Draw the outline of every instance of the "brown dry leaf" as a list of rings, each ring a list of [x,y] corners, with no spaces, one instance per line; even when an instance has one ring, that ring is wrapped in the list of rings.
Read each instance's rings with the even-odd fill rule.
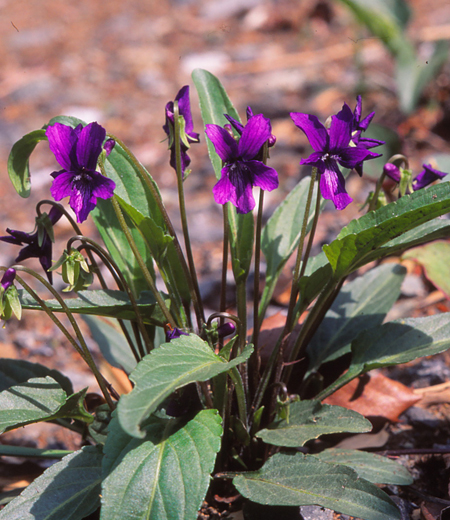
[[[350,437],[346,438],[337,444],[334,448],[345,449],[356,449],[379,448],[383,447],[389,439],[389,433],[387,429],[387,423],[379,432],[375,433],[369,433],[353,435]]]
[[[450,403],[450,382],[446,382],[444,383],[424,388],[418,388],[413,390],[414,394],[420,397],[420,401],[416,404],[423,408],[427,408],[435,404]]]
[[[419,401],[421,397],[415,394],[413,390],[398,382],[390,379],[378,372],[373,372],[359,377],[349,383],[324,400],[326,404],[338,405],[358,412],[365,416],[378,417],[383,417],[391,421],[396,422],[400,414]]]

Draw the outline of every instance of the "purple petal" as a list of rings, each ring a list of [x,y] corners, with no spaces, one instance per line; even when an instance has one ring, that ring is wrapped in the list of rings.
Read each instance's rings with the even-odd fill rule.
[[[345,190],[345,181],[343,176],[334,160],[327,161],[326,169],[320,178],[320,190],[323,198],[334,201],[333,202],[337,210],[343,210],[353,199],[349,196]]]
[[[365,160],[371,159],[379,156],[380,155],[373,152],[371,152],[365,148],[357,146],[358,147],[350,147],[342,149],[337,160],[338,160],[339,164],[346,168],[353,169],[357,164],[361,163]]]
[[[328,150],[329,137],[326,129],[316,116],[302,113],[289,113],[295,125],[303,131],[308,139],[312,147],[316,151],[324,151]]]
[[[370,113],[363,119],[363,120],[359,122],[358,128],[364,131],[367,130],[368,127],[373,119],[374,115],[375,117],[375,113],[374,111]]]
[[[179,110],[179,114],[182,115],[185,121],[185,133],[189,136],[195,141],[199,141],[199,134],[193,132],[193,121],[191,111],[189,95],[189,86],[187,85],[180,89],[175,99],[178,103]]]
[[[114,194],[114,190],[116,186],[114,181],[104,176],[98,172],[92,171],[94,172],[90,172],[91,180],[90,185],[91,183],[92,194],[96,197],[103,199],[111,198]]]
[[[173,103],[174,102],[170,101],[166,104],[165,109],[165,124],[163,127],[163,129],[167,136],[170,136],[170,132],[169,123],[174,124],[174,120],[173,109],[174,111]]]
[[[255,201],[252,192],[252,183],[248,173],[248,169],[242,167],[241,163],[238,162],[231,165],[225,166],[222,170],[222,177],[216,184],[213,189],[214,198],[217,203],[222,204],[230,202],[237,207],[237,213],[247,213],[255,208]]]
[[[386,143],[384,141],[368,138],[360,138],[358,141],[358,145],[364,147],[368,149],[379,146],[380,146]]]
[[[99,156],[102,150],[102,145],[106,135],[105,129],[94,121],[83,128],[79,136],[76,149],[77,158],[79,166],[89,170],[95,170]]]
[[[246,110],[247,122],[251,117],[255,116],[254,115],[253,111],[250,106],[248,106]]]
[[[421,173],[417,175],[413,182],[413,190],[416,191],[423,188],[427,186],[433,182],[446,176],[448,174],[435,169],[434,169],[429,165],[423,164],[422,167],[424,168]]]
[[[390,178],[396,182],[399,183],[401,179],[401,176],[399,168],[394,164],[392,163],[386,163],[383,168],[383,173]]]
[[[251,117],[245,126],[238,144],[239,156],[246,160],[252,160],[258,153],[265,142],[267,141],[271,134],[271,127],[270,120],[261,114]]]
[[[330,137],[330,151],[335,151],[340,150],[343,148],[347,148],[351,138],[353,119],[353,115],[348,105],[344,103],[343,107],[340,112],[332,117],[332,120],[329,133]]]
[[[1,287],[6,291],[13,283],[16,275],[16,271],[12,268],[8,268],[4,273],[0,282]]]
[[[354,129],[358,129],[359,127],[359,123],[361,118],[362,108],[362,100],[361,95],[357,95],[357,102],[355,107],[353,116],[354,124]]]
[[[321,171],[325,170],[324,169],[324,162],[323,158],[324,154],[321,152],[313,152],[308,158],[304,158],[300,160],[300,165],[307,164],[317,167]]]
[[[107,139],[103,147],[104,151],[105,150],[107,158],[109,156],[115,146],[116,143],[114,139],[110,138],[108,139]]]
[[[52,197],[57,201],[58,201],[70,195],[72,191],[72,180],[77,176],[77,172],[66,172],[54,172],[54,174],[57,173],[50,189]]]
[[[243,135],[242,134],[244,127],[240,122],[227,114],[224,114],[224,116],[229,122],[232,126],[239,134],[239,135]]]
[[[276,170],[263,164],[262,162],[258,161],[249,161],[245,163],[250,170],[251,170],[254,176],[253,185],[259,187],[263,190],[267,191],[271,191],[277,188],[279,184],[278,178],[278,174]]]
[[[54,125],[50,126],[46,129],[46,133],[49,143],[49,147],[58,162],[65,170],[69,171],[78,168],[75,152],[77,138],[77,134],[71,127],[56,122]]]
[[[228,162],[238,158],[238,145],[232,136],[224,129],[218,125],[212,124],[207,124],[205,131],[206,134],[213,144],[217,153],[223,162]]]

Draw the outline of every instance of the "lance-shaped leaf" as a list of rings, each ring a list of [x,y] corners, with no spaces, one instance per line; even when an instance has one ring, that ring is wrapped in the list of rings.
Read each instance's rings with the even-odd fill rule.
[[[373,484],[358,477],[357,473],[351,468],[322,462],[316,458],[298,453],[289,454],[279,453],[269,459],[260,470],[241,474],[233,478],[233,483],[237,489],[244,497],[261,504],[294,506],[309,505],[317,505],[366,520],[392,520],[401,518],[400,512],[388,496]]]
[[[265,429],[260,431],[255,435],[268,444],[287,447],[301,447],[309,440],[317,438],[322,435],[326,434],[346,432],[361,433],[371,431],[372,427],[370,422],[358,413],[338,406],[322,405],[320,401],[310,400],[293,402],[289,406],[289,414],[288,419],[276,420]]]
[[[9,503],[0,513],[0,520],[83,520],[98,508],[100,504],[101,482],[101,468],[102,454],[100,450],[91,446],[87,446],[68,455],[58,462],[49,467],[42,475],[37,478],[16,498]]]
[[[146,427],[146,435],[144,439],[136,439],[124,433],[116,419],[111,422],[106,444],[103,469],[104,481],[102,491],[101,520],[120,520],[124,518],[138,520],[190,520],[195,518],[209,486],[210,477],[220,445],[222,431],[220,415],[214,410],[203,410],[184,425],[177,419],[168,418],[164,419],[152,417]]]
[[[199,98],[201,113],[204,124],[215,124],[221,126],[229,123],[223,114],[227,114],[239,121],[241,121],[225,90],[219,79],[209,72],[202,69],[194,69],[192,76]],[[229,202],[227,206],[230,236],[230,244],[233,272],[236,282],[245,280],[248,275],[253,249],[253,216],[251,212],[244,214],[237,214],[236,208]],[[209,156],[217,179],[221,179],[222,161],[216,152],[214,146],[210,140],[206,139]]]
[[[385,264],[371,270],[363,276],[355,279],[342,288],[308,346],[307,350],[309,361],[309,372],[316,370],[325,362],[331,361],[351,351],[351,342],[359,333],[382,323],[386,315],[399,296],[402,282],[407,270],[399,264]]]
[[[121,291],[105,289],[107,290],[93,290],[79,291],[76,298],[66,298],[65,302],[69,309],[74,313],[111,317],[130,320],[135,319],[135,312],[126,293]],[[140,297],[136,302],[143,316],[144,321],[152,322],[151,317],[153,313],[157,314],[155,300],[152,294],[148,291],[143,291]],[[41,310],[40,305],[26,292],[20,289],[19,293],[22,306],[24,309],[37,310]],[[49,300],[45,300],[46,305],[55,312],[65,312],[57,300],[53,299]]]
[[[352,343],[352,359],[348,371],[336,380],[333,384],[318,395],[317,399],[323,399],[356,377],[373,369],[409,362],[420,357],[433,355],[444,351],[450,348],[450,312],[421,318],[410,318],[393,321],[360,333]]]
[[[0,358],[0,392],[12,386],[27,382],[29,379],[38,377],[41,378],[48,376],[56,380],[68,396],[73,393],[73,387],[71,381],[65,376],[58,371],[37,363],[33,363],[28,361],[5,358]]]
[[[333,464],[339,464],[350,467],[356,471],[360,477],[377,484],[409,485],[413,483],[413,479],[407,469],[396,461],[371,453],[355,450],[327,449],[320,453],[315,455],[321,461]]]
[[[248,345],[241,355],[229,362],[214,353],[205,341],[201,340],[198,336],[192,334],[175,339],[154,350],[148,355],[144,357],[129,377],[136,384],[131,393],[125,395],[120,399],[118,407],[118,415],[121,426],[130,435],[141,439],[146,434],[139,429],[142,422],[154,412],[160,403],[174,391],[179,388],[196,381],[204,381],[229,370],[248,359],[253,350],[252,346]]]
[[[399,236],[403,233],[450,211],[450,183],[446,182],[426,189],[419,190],[373,212],[367,214],[357,220],[353,220],[350,224],[341,231],[336,240],[323,248],[333,269],[336,279],[345,276],[351,272],[374,250]]]
[[[67,398],[66,393],[55,380],[48,376],[44,378],[33,378],[24,383],[9,388],[0,393],[0,433],[33,423],[41,421],[48,421],[61,418],[73,418],[80,419],[86,422],[92,422],[92,416],[85,411],[82,405],[86,389]]]
[[[30,195],[31,189],[31,183],[29,167],[29,159],[37,144],[41,141],[46,139],[45,130],[41,129],[42,130],[36,130],[27,134],[14,144],[9,155],[7,164],[9,177],[15,189],[20,196],[26,198]]]

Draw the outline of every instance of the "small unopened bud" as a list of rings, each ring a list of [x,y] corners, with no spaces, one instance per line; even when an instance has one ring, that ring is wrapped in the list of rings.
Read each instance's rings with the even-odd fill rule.
[[[390,178],[396,182],[399,183],[401,179],[401,175],[400,170],[395,164],[391,163],[386,163],[383,168],[383,173]]]
[[[170,342],[172,340],[180,337],[183,335],[190,335],[180,329],[175,327],[176,328],[171,328],[166,330],[166,342]]]
[[[5,271],[3,276],[0,282],[1,288],[5,291],[13,284],[16,274],[16,273],[15,269],[11,268],[10,268]]]
[[[233,323],[229,322],[228,322],[218,327],[217,331],[219,338],[221,338],[225,337],[234,333],[236,329],[236,327]]]
[[[110,156],[109,155],[113,149],[116,143],[114,139],[110,138],[108,139],[107,139],[103,147],[106,153],[106,156]]]

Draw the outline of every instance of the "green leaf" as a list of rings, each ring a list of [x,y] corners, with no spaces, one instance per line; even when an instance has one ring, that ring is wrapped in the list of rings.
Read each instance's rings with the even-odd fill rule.
[[[277,208],[269,219],[263,230],[261,240],[261,249],[266,260],[266,282],[261,302],[261,309],[264,310],[271,298],[277,281],[285,264],[298,246],[300,238],[304,215],[304,209],[306,204],[311,178],[307,177],[300,181]],[[308,220],[307,231],[311,228],[315,210],[313,203]],[[312,201],[317,198],[317,183],[315,184]],[[325,206],[326,201],[322,201],[322,207]]]
[[[116,419],[111,425],[106,444],[103,472],[105,478],[102,493],[101,520],[129,519],[138,520],[190,520],[196,517],[210,483],[210,474],[214,467],[216,455],[220,448],[220,440],[222,432],[221,419],[216,410],[203,410],[183,426],[178,419],[158,419],[153,416],[146,428],[146,436],[142,441],[129,436],[121,429]]]
[[[320,453],[315,455],[321,461],[333,464],[341,464],[345,466],[349,466],[357,472],[359,476],[375,484],[409,485],[413,483],[413,479],[407,469],[396,461],[371,453],[355,450],[327,449]]]
[[[447,298],[450,298],[450,281],[449,277],[450,249],[450,243],[445,241],[438,241],[406,252],[403,256],[404,259],[413,259],[423,266],[427,279],[446,294]]]
[[[135,313],[127,295],[124,291],[108,290],[95,290],[79,291],[76,298],[69,298],[65,299],[65,303],[73,313],[111,317],[119,319],[126,319],[130,320],[135,319]],[[150,318],[155,310],[156,303],[152,294],[148,291],[143,291],[137,302],[139,308],[143,316],[144,321],[151,322]],[[37,310],[42,310],[38,303],[25,291],[19,291],[21,302],[24,309]],[[45,300],[46,305],[55,312],[64,312],[58,301],[53,300]]]
[[[319,401],[311,400],[292,402],[289,406],[289,420],[277,420],[270,424],[267,429],[261,430],[255,435],[269,444],[286,447],[300,447],[310,440],[325,434],[346,432],[361,433],[371,431],[372,427],[370,422],[358,413],[338,406],[322,405]]]
[[[171,341],[154,350],[148,355],[144,357],[130,376],[135,385],[132,391],[120,399],[118,407],[118,415],[122,428],[133,437],[142,438],[144,434],[139,427],[143,421],[153,413],[161,402],[174,391],[192,382],[205,381],[219,374],[227,371],[248,359],[254,349],[251,345],[247,346],[241,355],[229,362],[214,353],[205,341],[201,340],[198,336],[191,334]]]
[[[0,433],[40,421],[47,421],[64,418],[80,419],[85,422],[92,422],[93,417],[84,410],[82,403],[86,393],[86,389],[67,398],[66,393],[55,380],[48,376],[40,378],[33,378],[24,383],[10,387],[0,393]]]
[[[309,361],[309,373],[317,370],[321,364],[334,360],[351,351],[351,342],[361,332],[369,328],[381,325],[387,313],[398,298],[400,294],[401,285],[407,271],[402,265],[389,263],[373,269],[364,275],[350,282],[343,287],[324,318],[319,328],[308,345],[307,350]]]
[[[194,82],[199,98],[201,113],[204,124],[215,124],[221,126],[228,123],[223,114],[227,114],[240,122],[240,119],[225,90],[218,78],[206,70],[200,69],[195,69],[192,73],[192,78]],[[206,139],[208,151],[215,173],[217,180],[221,177],[222,162],[219,156],[216,154],[214,146],[209,139]]]
[[[100,450],[94,447],[88,446],[66,456],[59,462],[49,467],[42,475],[37,478],[16,498],[9,503],[0,513],[0,520],[82,520],[97,509],[100,504],[101,482],[101,467],[102,455]]]
[[[10,359],[6,358],[0,358],[0,392],[12,386],[27,382],[30,378],[44,378],[48,376],[57,381],[68,396],[73,393],[73,387],[71,381],[57,370],[50,369],[43,365],[23,360]]]
[[[199,98],[201,113],[204,124],[215,124],[221,126],[228,123],[223,114],[228,114],[240,122],[240,118],[220,81],[214,75],[203,69],[194,69],[192,76]],[[253,216],[252,212],[245,214],[237,214],[236,209],[232,204],[228,202],[227,207],[230,232],[230,245],[233,271],[236,282],[245,280],[248,275],[253,249]],[[206,138],[209,156],[217,179],[221,179],[222,162],[210,140]]]
[[[59,115],[61,116],[56,116],[51,119],[50,120],[47,125],[43,125],[45,130],[48,126],[51,126],[58,122],[58,123],[66,125],[71,127],[74,128],[81,124],[84,127],[87,123],[84,121],[78,118],[71,116]]]
[[[333,269],[336,279],[349,274],[357,265],[361,265],[365,258],[374,250],[399,236],[403,233],[437,217],[444,214],[450,210],[450,183],[446,182],[416,192],[410,195],[406,195],[397,201],[365,215],[357,220],[351,221],[331,244],[325,245],[323,249]]]
[[[102,319],[97,316],[92,316],[84,315],[82,318],[88,326],[94,340],[98,345],[105,359],[113,366],[124,370],[128,375],[136,366],[136,360],[120,328],[115,320],[104,318]]]
[[[337,379],[332,385],[318,395],[317,399],[322,399],[358,376],[373,369],[409,362],[417,358],[437,354],[450,348],[450,312],[421,318],[411,318],[393,321],[360,333],[352,343],[352,360],[348,371]]]
[[[29,159],[37,144],[41,141],[46,139],[45,130],[41,129],[42,130],[36,130],[27,134],[14,144],[9,155],[7,166],[10,179],[15,189],[20,196],[24,198],[29,197],[31,190],[31,184],[29,166]]]
[[[401,518],[400,512],[388,496],[373,484],[359,477],[355,471],[348,467],[325,463],[312,456],[304,455],[300,453],[279,453],[272,456],[260,470],[241,474],[233,478],[233,484],[243,496],[255,502],[270,505],[284,505],[288,506],[317,505],[366,520],[392,520]]]
[[[23,446],[18,446],[12,445],[0,444],[0,455],[7,456],[19,457],[32,458],[55,459],[60,459],[74,452],[70,450],[50,449],[43,449],[34,448]]]

